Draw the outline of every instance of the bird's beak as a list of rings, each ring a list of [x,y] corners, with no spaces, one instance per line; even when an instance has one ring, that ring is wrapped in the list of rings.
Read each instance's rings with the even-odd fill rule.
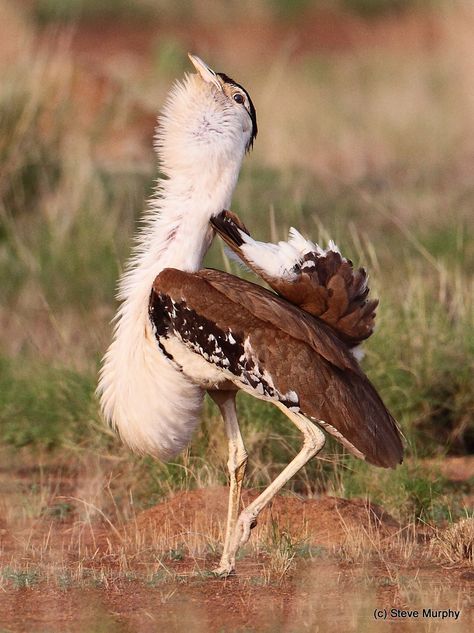
[[[222,86],[215,72],[202,61],[198,56],[188,53],[189,58],[200,75],[206,82],[214,84],[219,90],[222,90]]]

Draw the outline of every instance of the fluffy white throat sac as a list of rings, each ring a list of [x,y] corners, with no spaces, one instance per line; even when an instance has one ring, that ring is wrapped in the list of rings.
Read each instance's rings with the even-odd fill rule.
[[[148,317],[148,302],[154,279],[165,267],[173,267],[192,272],[198,270],[212,239],[209,221],[211,217],[229,206],[245,151],[245,139],[236,134],[221,134],[218,119],[208,135],[205,131],[212,120],[212,93],[195,74],[174,86],[165,105],[156,136],[156,147],[166,179],[159,181],[155,196],[150,201],[134,251],[119,285],[118,297],[121,303],[115,318],[114,339],[103,360],[98,389],[104,417],[132,449],[169,460],[188,444],[199,419],[204,391],[175,369],[160,351]]]

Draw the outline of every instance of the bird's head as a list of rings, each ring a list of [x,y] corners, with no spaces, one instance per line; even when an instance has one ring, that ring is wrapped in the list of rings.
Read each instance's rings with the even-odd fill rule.
[[[164,106],[157,134],[157,149],[162,159],[165,173],[179,167],[188,167],[192,164],[198,164],[201,170],[226,163],[240,163],[246,151],[250,150],[257,134],[257,124],[255,108],[247,91],[224,73],[216,73],[197,56],[189,54],[190,59],[198,73],[185,75],[184,80],[176,83],[173,87]]]
[[[225,133],[226,129],[235,133],[244,143],[246,151],[251,149],[258,130],[257,126],[256,111],[248,92],[239,84],[223,73],[216,73],[197,56],[189,54],[190,59],[195,67],[202,82],[207,98],[211,100],[212,109],[216,114],[216,122],[220,122],[222,126],[221,134]]]

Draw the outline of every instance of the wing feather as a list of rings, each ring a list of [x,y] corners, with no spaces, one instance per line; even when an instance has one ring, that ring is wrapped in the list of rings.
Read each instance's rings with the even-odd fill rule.
[[[167,328],[172,330],[191,351],[204,355],[207,361],[227,371],[228,377],[255,390],[255,395],[281,401],[286,407],[298,406],[302,413],[316,421],[321,420],[325,429],[368,461],[379,466],[392,467],[402,460],[403,446],[397,425],[368,379],[363,373],[346,345],[338,339],[328,326],[264,288],[220,271],[208,270],[191,273],[166,268],[155,280],[150,301],[150,314],[156,329],[164,335],[163,318],[168,319]],[[203,348],[206,330],[211,332],[214,354],[206,353]],[[168,307],[164,318],[162,307],[165,303]]]

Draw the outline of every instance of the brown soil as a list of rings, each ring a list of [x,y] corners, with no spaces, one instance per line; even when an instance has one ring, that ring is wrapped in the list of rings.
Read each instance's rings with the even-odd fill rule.
[[[365,530],[368,534],[375,529],[381,537],[389,537],[400,530],[399,524],[378,506],[361,499],[348,500],[327,496],[316,499],[305,499],[294,497],[278,496],[259,518],[258,526],[254,536],[259,539],[276,525],[280,531],[284,531],[308,545],[330,547],[342,545],[354,530]],[[160,531],[169,534],[181,534],[192,525],[197,525],[213,534],[219,534],[226,513],[228,492],[226,488],[219,487],[178,493],[166,502],[141,513],[137,518],[133,528],[148,533],[152,532],[156,536]],[[243,505],[247,505],[258,495],[257,491],[243,491]]]
[[[9,631],[135,631],[154,633],[158,631],[215,633],[227,631],[310,631],[381,631],[372,615],[374,608],[409,607],[400,597],[398,589],[388,583],[361,588],[359,584],[366,584],[366,574],[378,573],[381,580],[386,578],[382,569],[374,570],[323,563],[316,567],[305,564],[290,578],[282,584],[261,586],[233,578],[224,581],[205,579],[173,586],[153,587],[118,586],[111,590],[94,590],[62,592],[51,590],[34,590],[27,592],[18,592],[14,599],[15,616],[10,609],[2,612],[9,618],[5,622]],[[469,588],[465,583],[461,591],[442,591],[443,577],[430,577],[433,592],[441,591],[445,602],[443,606],[451,605],[461,607],[461,620],[457,622],[444,622],[442,627],[433,619],[427,619],[423,622],[390,621],[390,631],[404,632],[427,631],[459,631],[467,633],[474,622],[466,606]],[[415,606],[421,609],[436,603],[426,595]],[[4,601],[0,595],[0,608]]]
[[[462,618],[455,629],[437,627],[430,619],[416,624],[392,618],[390,631],[472,630],[474,618],[471,601],[474,573],[468,565],[449,565],[425,555],[431,545],[423,540],[412,548],[412,555],[403,554],[403,545],[386,557],[382,548],[413,538],[380,508],[362,501],[331,498],[307,499],[279,496],[262,515],[257,528],[252,532],[251,543],[237,563],[237,574],[223,581],[203,574],[217,562],[218,553],[202,546],[221,536],[226,510],[227,491],[224,487],[176,493],[166,501],[142,513],[118,530],[98,519],[84,531],[77,520],[56,521],[36,519],[24,530],[11,530],[4,520],[0,526],[0,568],[46,569],[60,556],[72,570],[82,565],[89,575],[62,586],[57,573],[22,588],[11,577],[0,589],[0,631],[12,631],[190,631],[334,631],[379,630],[373,618],[374,608],[461,608]],[[305,556],[298,554],[286,574],[278,564],[282,543],[312,546]],[[251,491],[244,493],[244,503],[249,503],[258,493]],[[25,535],[28,539],[28,550],[19,547]],[[362,549],[356,543],[361,534],[364,538]],[[44,546],[46,542],[54,543],[54,552]]]

